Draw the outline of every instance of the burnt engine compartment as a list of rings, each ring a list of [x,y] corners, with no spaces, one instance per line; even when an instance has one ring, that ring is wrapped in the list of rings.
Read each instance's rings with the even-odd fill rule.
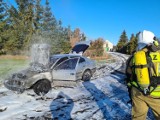
[[[25,92],[24,91],[26,88],[25,84],[26,86],[27,79],[37,74],[50,71],[49,66],[50,49],[50,46],[48,44],[44,44],[45,43],[41,44],[34,44],[31,46],[31,50],[30,61],[29,67],[16,73],[14,73],[9,76],[8,77],[4,82],[4,86],[10,90],[15,91],[19,93]],[[34,82],[34,79],[33,80]]]

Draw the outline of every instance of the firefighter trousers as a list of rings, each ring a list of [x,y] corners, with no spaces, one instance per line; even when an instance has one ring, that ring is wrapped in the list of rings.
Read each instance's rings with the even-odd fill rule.
[[[160,120],[160,98],[154,98],[150,96],[144,96],[142,92],[140,92],[137,88],[133,87],[132,88],[131,92],[132,98],[132,120],[146,120],[147,116],[147,114],[150,107],[152,111],[156,120]]]

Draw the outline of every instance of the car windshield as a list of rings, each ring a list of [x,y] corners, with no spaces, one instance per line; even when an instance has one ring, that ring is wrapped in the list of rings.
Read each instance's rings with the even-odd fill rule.
[[[51,63],[54,63],[60,58],[56,57],[51,57],[50,60]]]
[[[50,58],[49,66],[51,67],[59,58],[57,57],[53,57],[55,56],[51,57]]]

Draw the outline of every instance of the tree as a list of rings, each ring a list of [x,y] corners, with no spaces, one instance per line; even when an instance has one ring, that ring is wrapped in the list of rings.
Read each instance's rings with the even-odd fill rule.
[[[138,36],[140,32],[138,32],[135,37],[134,44],[134,50],[136,50],[138,42]]]
[[[8,28],[7,22],[8,16],[6,6],[7,8],[6,2],[5,4],[3,0],[0,0],[0,54],[5,54],[4,48],[4,44],[5,44],[7,38],[6,35],[6,31]]]
[[[38,29],[39,30],[43,29],[42,28],[43,14],[43,8],[40,3],[41,0],[36,0],[35,7],[34,18],[34,23],[33,21],[34,25],[34,26],[37,32]]]
[[[70,41],[72,48],[77,42],[81,41],[84,41],[86,38],[84,33],[81,33],[79,28],[76,28],[70,36]]]
[[[132,52],[135,51],[135,46],[136,48],[135,43],[135,39],[136,41],[134,34],[132,34],[130,39],[129,48],[128,54],[134,53]]]
[[[31,39],[31,37],[34,31],[33,26],[33,16],[34,18],[33,11],[34,13],[33,9],[34,5],[32,4],[34,3],[33,0],[16,0],[17,6],[17,8],[16,8],[13,6],[12,6],[8,9],[9,17],[9,30],[7,31],[6,32],[10,33],[6,36],[8,36],[8,39],[5,45],[5,50],[9,53],[13,53],[13,51],[19,51],[15,53],[17,54],[24,49],[27,48],[29,43]]]
[[[52,30],[52,31],[56,29],[57,22],[54,16],[55,15],[52,15],[51,9],[49,5],[49,1],[47,0],[46,0],[45,5],[44,11],[43,14],[43,21],[42,25],[43,23],[42,27],[43,25],[43,30],[46,31]]]
[[[131,54],[135,51],[136,51],[137,44],[138,40],[138,34],[140,33],[137,33],[135,37],[133,33],[131,36],[129,46],[130,49],[129,54]]]
[[[0,22],[3,22],[6,16],[6,10],[5,6],[6,4],[2,1],[4,0],[0,0]]]
[[[77,41],[76,42],[86,39],[85,35],[80,33],[80,29],[79,31],[78,29],[73,32],[71,31],[70,27],[66,28],[67,27],[62,27],[62,21],[57,21],[53,14],[52,15],[51,9],[49,5],[49,0],[46,0],[45,5],[46,6],[41,6],[41,0],[15,0],[15,1],[17,5],[15,8],[13,5],[8,6],[7,9],[8,16],[2,16],[3,14],[1,13],[5,13],[4,9],[1,9],[2,8],[3,8],[2,4],[1,4],[3,0],[0,0],[0,50],[1,51],[2,47],[7,53],[8,54],[18,54],[22,51],[27,49],[28,50],[31,43],[34,43],[42,41],[50,44],[52,48],[52,53],[67,53],[71,49],[71,45],[70,40],[73,36]],[[42,39],[36,39],[37,36],[41,36]],[[7,19],[5,23],[4,22],[7,17]]]
[[[115,51],[126,53],[127,51],[127,47],[126,49],[122,51],[122,49],[128,42],[128,38],[125,30],[124,30],[121,35],[117,45],[117,50]]]
[[[98,40],[92,41],[90,46],[89,51],[91,51],[90,54],[91,52],[90,56],[92,57],[99,56],[97,57],[102,56],[103,56],[104,50],[103,48],[104,40],[101,38],[96,39]]]
[[[69,37],[70,27],[66,28],[64,28],[61,35],[61,47],[63,52],[66,53],[70,52],[71,48],[70,39]]]
[[[86,39],[86,37],[84,33],[82,33],[81,36],[81,41],[85,41]]]

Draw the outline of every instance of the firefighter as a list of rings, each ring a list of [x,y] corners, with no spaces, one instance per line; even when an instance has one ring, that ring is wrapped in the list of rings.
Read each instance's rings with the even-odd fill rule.
[[[126,74],[127,78],[126,80],[130,98],[131,96],[132,104],[132,119],[135,120],[146,120],[147,115],[149,108],[151,109],[153,113],[156,120],[160,120],[160,53],[158,41],[153,33],[149,31],[145,30],[141,32],[140,32],[138,36],[138,44],[135,52],[131,55],[127,61],[126,66]]]

